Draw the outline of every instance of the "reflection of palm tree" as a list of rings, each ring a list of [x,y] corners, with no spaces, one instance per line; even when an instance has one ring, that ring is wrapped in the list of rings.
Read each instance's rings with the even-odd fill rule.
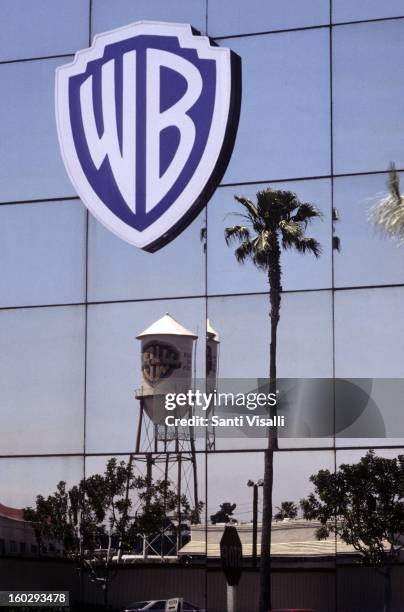
[[[305,232],[308,223],[314,218],[322,217],[320,211],[311,203],[301,203],[295,193],[268,188],[257,193],[257,200],[256,204],[245,197],[234,197],[244,210],[240,215],[246,223],[245,225],[235,225],[225,229],[225,238],[228,245],[233,241],[240,243],[235,252],[236,260],[241,264],[250,259],[257,268],[267,273],[269,286],[271,336],[270,343],[270,359],[269,363],[270,393],[276,393],[276,367],[277,329],[280,316],[281,294],[281,249],[294,248],[300,253],[312,252],[317,258],[321,252],[321,247],[315,239],[306,237]],[[273,471],[273,453],[277,448],[277,438],[276,431],[269,430],[268,439],[268,447],[265,453],[261,550],[260,581],[260,601],[259,608],[261,612],[266,612],[272,608],[270,580],[271,568],[271,560],[270,556],[271,544]]]
[[[275,520],[294,519],[298,516],[298,506],[292,501],[285,501],[281,502],[281,506],[275,508],[279,511],[274,516]]]
[[[370,212],[370,216],[376,227],[385,234],[396,239],[401,243],[404,243],[404,197],[400,195],[399,182],[399,178],[394,163],[391,163],[389,171],[389,178],[388,183],[389,193],[372,208]]]

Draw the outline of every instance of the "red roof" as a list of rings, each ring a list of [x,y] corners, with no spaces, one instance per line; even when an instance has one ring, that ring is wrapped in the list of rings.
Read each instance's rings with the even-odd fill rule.
[[[6,506],[0,503],[0,516],[16,520],[23,521],[24,521],[23,509],[14,508]]]

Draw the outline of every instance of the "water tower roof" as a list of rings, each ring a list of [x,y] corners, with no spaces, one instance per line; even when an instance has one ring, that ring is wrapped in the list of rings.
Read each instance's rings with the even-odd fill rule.
[[[207,326],[206,330],[207,332],[207,336],[211,339],[217,342],[221,341],[220,340],[219,335],[216,330],[215,330],[211,324],[209,319],[207,319]]]
[[[155,322],[138,335],[137,336],[137,340],[147,336],[169,335],[184,336],[190,337],[196,339],[198,336],[192,332],[187,329],[179,323],[167,312],[164,316]]]

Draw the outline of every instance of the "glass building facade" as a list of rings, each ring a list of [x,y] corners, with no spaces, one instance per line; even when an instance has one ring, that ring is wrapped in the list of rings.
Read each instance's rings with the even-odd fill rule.
[[[208,318],[220,336],[219,376],[225,378],[259,378],[268,376],[269,346],[269,304],[266,277],[249,263],[240,266],[223,238],[237,208],[233,195],[252,197],[265,186],[295,191],[301,200],[316,203],[324,217],[309,228],[324,250],[319,260],[288,251],[282,255],[282,299],[278,346],[278,375],[285,378],[404,378],[404,249],[376,232],[369,218],[369,208],[385,194],[390,160],[404,172],[404,86],[401,76],[404,51],[404,6],[400,0],[211,0],[35,0],[0,0],[0,268],[0,504],[17,509],[33,504],[37,494],[49,495],[61,479],[73,485],[85,476],[101,471],[110,456],[126,458],[134,452],[139,413],[135,390],[141,383],[140,348],[135,336],[167,312],[196,335],[195,376],[203,378],[205,371],[205,331]],[[115,237],[91,216],[76,195],[62,164],[53,113],[55,68],[70,61],[75,51],[89,46],[95,34],[142,19],[187,22],[241,56],[243,80],[241,114],[234,152],[222,182],[205,209],[179,237],[155,254],[143,252]],[[298,501],[310,492],[309,475],[360,458],[370,447],[383,456],[395,456],[403,451],[404,441],[386,415],[385,436],[375,439],[341,438],[282,440],[275,464],[274,505],[286,500]],[[215,451],[207,452],[200,439],[196,449],[200,496],[205,505],[203,524],[223,501],[238,503],[234,516],[241,521],[251,519],[251,493],[245,482],[262,477],[265,441],[217,440]],[[331,563],[336,580],[324,610],[361,610],[349,601],[339,608],[346,568],[338,569],[337,555]],[[17,552],[4,537],[0,552]],[[207,227],[206,246],[200,240],[201,229]],[[208,609],[218,610],[207,594]]]

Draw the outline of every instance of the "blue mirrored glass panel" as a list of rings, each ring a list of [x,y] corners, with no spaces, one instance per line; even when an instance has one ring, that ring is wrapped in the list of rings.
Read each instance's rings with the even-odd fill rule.
[[[333,21],[334,23],[358,20],[364,20],[388,17],[396,17],[404,15],[404,9],[402,0],[356,0],[353,2],[350,0],[333,0],[332,5]]]
[[[15,201],[51,198],[76,195],[65,171],[60,153],[56,130],[54,104],[55,67],[70,61],[69,58],[45,60],[0,64],[0,80],[2,94],[0,98],[0,140],[3,144],[0,150],[0,201]]]
[[[403,87],[402,80],[396,76],[401,72],[404,49],[404,20],[395,20],[337,27],[333,31],[333,94],[334,128],[334,172],[342,173],[379,170],[386,170],[390,161],[394,161],[399,168],[404,164],[404,151],[402,133],[403,103]]]
[[[336,539],[337,551],[336,584],[338,590],[334,590],[338,603],[338,608],[342,610],[351,608],[353,603],[355,608],[361,608],[365,610],[382,610],[386,602],[385,594],[386,582],[384,575],[374,568],[364,566],[361,562],[361,555],[350,545],[338,538]],[[358,451],[341,451],[336,454],[337,469],[343,464],[358,464],[371,448]],[[394,568],[393,575],[398,570],[393,582],[391,597],[391,608],[399,610],[401,605],[401,576],[399,568]],[[398,448],[394,450],[386,449],[376,449],[376,455],[388,459],[394,459],[403,454],[404,448]],[[372,499],[373,487],[369,486],[367,478],[366,481],[367,487],[363,490]],[[367,516],[361,513],[361,518],[371,527],[373,523],[367,522]],[[379,502],[377,502],[378,511],[383,521],[384,513],[379,511]],[[366,581],[367,589],[361,586]],[[347,559],[351,560],[348,566]],[[366,508],[365,501],[362,505]]]
[[[163,453],[153,454],[133,454],[130,456],[125,454],[115,455],[103,455],[91,456],[87,455],[85,458],[85,470],[86,478],[90,477],[96,474],[104,474],[107,463],[114,458],[119,462],[123,461],[128,464],[131,459],[133,472],[134,476],[145,478],[147,474],[147,465],[150,461],[151,467],[151,474],[153,481],[163,480],[166,476],[170,484],[170,489],[175,492],[177,490],[179,465],[178,458],[175,454],[167,458]],[[193,506],[194,494],[195,495],[193,470],[189,463],[189,455],[181,453],[181,468],[182,492]],[[199,501],[203,501],[204,507],[201,517],[202,524],[204,523],[205,503],[205,492],[206,458],[205,453],[195,453],[197,489]],[[138,501],[135,489],[131,493],[131,499],[135,508]]]
[[[0,458],[0,503],[10,508],[21,510],[26,507],[35,507],[35,501],[38,494],[46,497],[54,493],[59,482],[64,480],[69,487],[76,485],[84,476],[84,457],[54,457],[48,458],[36,457],[28,458]]]
[[[374,289],[339,291],[335,293],[335,343],[336,377],[356,377],[392,378],[404,376],[404,363],[402,357],[404,349],[404,319],[402,315],[404,300],[404,288],[380,288]]]
[[[126,25],[132,22],[142,20],[148,20],[178,22],[185,22],[190,24],[203,33],[206,29],[206,0],[191,0],[185,2],[181,0],[172,0],[168,2],[165,0],[153,0],[152,2],[145,0],[115,0],[113,4],[108,0],[93,0],[92,5],[92,32],[95,33]]]
[[[208,223],[208,294],[215,294],[261,292],[268,290],[268,282],[266,273],[256,269],[250,261],[240,264],[236,260],[234,253],[237,243],[233,243],[227,246],[224,239],[224,228],[246,222],[238,215],[243,212],[242,206],[234,200],[234,195],[250,198],[255,203],[257,191],[264,189],[269,185],[263,184],[222,187],[217,190],[207,209]],[[332,283],[331,274],[331,201],[329,180],[274,183],[270,185],[275,190],[292,190],[302,202],[310,202],[316,205],[323,215],[323,219],[317,219],[307,227],[307,235],[316,238],[322,246],[322,255],[317,259],[310,253],[303,255],[291,250],[283,251],[281,256],[282,276],[282,286],[284,290],[330,288]]]
[[[87,452],[134,452],[139,414],[139,400],[135,398],[135,393],[142,383],[141,358],[141,343],[135,337],[168,312],[179,323],[199,337],[193,350],[196,351],[196,358],[193,362],[196,376],[201,379],[205,374],[205,338],[206,312],[204,299],[188,299],[186,300],[163,300],[90,306],[88,312],[87,386],[86,445]]]
[[[241,56],[243,76],[243,90],[240,122],[234,152],[223,181],[225,183],[281,179],[329,174],[330,163],[329,42],[328,29],[318,29],[232,39],[227,39],[225,44]]]
[[[0,449],[0,455],[13,454],[49,454],[81,452],[83,448],[84,408],[84,365],[85,313],[84,307],[73,306],[65,307],[0,310],[0,395],[2,399]]]
[[[387,175],[382,175],[336,178],[334,184],[334,204],[338,211],[339,220],[335,224],[335,233],[340,239],[340,251],[335,251],[334,258],[335,285],[338,287],[367,285],[398,284],[404,282],[404,249],[400,248],[397,242],[377,231],[371,219],[372,208],[388,193],[387,180]]]
[[[85,298],[85,226],[85,207],[78,201],[37,203],[0,206],[0,254],[3,272],[0,278],[0,306],[15,306],[53,304],[57,303],[82,302]]]
[[[200,238],[201,230],[205,225],[205,213],[203,212],[186,230],[172,242],[155,253],[147,253],[125,242],[106,229],[91,216],[89,227],[89,300],[94,301],[122,299],[131,299],[201,295],[205,294],[205,258],[204,247]]]
[[[351,402],[348,410],[341,394],[336,393],[336,421],[345,424],[344,428],[337,428],[336,447],[361,446],[404,445],[404,425],[402,414],[403,379],[381,378],[374,379],[362,378],[343,382],[346,388],[350,387]]]
[[[210,36],[223,36],[311,26],[329,24],[329,5],[325,0],[254,0],[247,5],[243,0],[232,1],[228,0],[208,3],[208,31]]]
[[[208,478],[208,516],[217,512],[224,499],[236,505],[233,516],[240,524],[249,523],[251,528],[253,504],[253,487],[246,484],[250,481],[257,483],[264,475],[264,452],[247,452],[239,453],[233,453],[208,454],[207,474]],[[309,477],[322,469],[328,469],[334,472],[334,453],[330,451],[294,451],[292,452],[277,452],[274,456],[274,472],[276,476],[274,480],[273,496],[274,516],[280,508],[283,501],[291,501],[299,507],[295,521],[303,519],[299,505],[300,499],[307,497],[314,489]],[[263,488],[258,487],[258,523],[261,524]],[[293,541],[296,545],[296,540],[290,538],[284,533],[286,539],[274,538],[273,546]],[[281,523],[274,520],[273,527],[274,531],[279,529]],[[237,473],[237,484],[228,476]],[[313,527],[311,540],[315,541]]]
[[[343,464],[349,464],[358,463],[362,457],[366,455],[366,453],[373,447],[367,447],[363,448],[357,449],[336,450],[336,461],[337,469]],[[387,448],[381,448],[375,449],[375,456],[391,459],[395,458],[399,454],[403,454],[404,449],[398,445],[398,447],[393,449]]]
[[[278,337],[277,377],[308,377],[319,378],[332,376],[332,320],[331,291],[284,293],[282,297]],[[268,295],[208,298],[208,317],[220,338],[219,374],[221,378],[266,378],[269,374],[269,348],[270,340],[269,299]]]
[[[0,21],[2,25],[2,35],[0,41],[0,61],[24,58],[40,57],[74,52],[79,49],[88,46],[89,26],[89,0],[42,0],[38,2],[26,2],[22,0],[2,0],[0,7]]]

